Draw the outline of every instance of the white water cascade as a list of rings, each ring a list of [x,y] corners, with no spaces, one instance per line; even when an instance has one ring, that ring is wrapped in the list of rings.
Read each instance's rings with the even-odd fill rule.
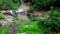
[[[22,8],[18,9],[18,13],[21,13],[19,14],[20,16],[19,15],[20,19],[24,19],[28,20],[27,12],[26,3],[25,5],[24,0],[20,0],[21,2],[21,7]],[[24,15],[21,15],[22,14]]]

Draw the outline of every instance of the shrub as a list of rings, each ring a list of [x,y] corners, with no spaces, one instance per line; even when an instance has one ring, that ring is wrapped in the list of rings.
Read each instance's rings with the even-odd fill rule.
[[[4,15],[1,13],[0,14],[0,20],[3,19],[5,19]]]
[[[20,1],[18,0],[2,0],[4,1],[0,0],[0,9],[5,9],[3,10],[12,9],[17,9],[20,3]]]
[[[19,32],[21,33],[26,32],[26,34],[40,34],[38,33],[40,32],[39,29],[38,25],[29,21],[28,25],[27,23],[26,25],[27,22],[23,24],[21,24],[18,28]],[[26,26],[27,25],[29,26]],[[28,33],[28,32],[29,32],[30,33]]]
[[[49,31],[53,31],[60,32],[60,23],[59,25],[60,21],[59,22],[60,18],[60,12],[56,11],[58,10],[52,10],[54,11],[49,11],[48,14],[50,17],[46,18],[42,20],[43,19],[39,19],[38,18],[37,23],[41,29],[42,26],[42,29],[45,28],[46,32]]]
[[[32,21],[37,21],[35,20],[39,18],[34,16],[36,15],[32,14],[29,14],[29,19]]]
[[[3,27],[5,28],[0,28],[0,34],[7,34],[8,30],[8,27]]]
[[[46,9],[50,9],[51,6],[57,6],[55,5],[54,5],[57,0],[26,0],[23,2],[31,2],[31,4],[35,10]]]
[[[16,24],[17,22],[16,18],[15,20],[14,18],[12,21],[12,24]]]
[[[2,27],[2,23],[0,21],[0,29]]]

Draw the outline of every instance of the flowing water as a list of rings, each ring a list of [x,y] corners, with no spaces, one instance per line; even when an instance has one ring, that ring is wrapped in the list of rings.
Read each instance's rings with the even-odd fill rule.
[[[26,12],[27,9],[26,9],[26,4],[23,2],[23,0],[20,0],[21,1],[21,9],[18,9],[17,12],[18,13],[18,18],[19,18],[19,20],[17,24],[11,26],[11,28],[9,30],[10,33],[13,34],[14,33],[14,29],[16,29],[20,25],[20,22],[22,21],[21,19],[23,19],[23,20],[29,20],[28,16],[27,16],[27,12]],[[10,10],[10,13],[12,13],[13,14],[13,10]],[[23,14],[21,15],[21,13]],[[23,13],[22,12],[23,12]]]
[[[24,17],[22,18],[28,19],[27,13],[27,9],[28,9],[25,3],[24,4],[24,0],[20,0],[21,2],[21,9],[20,9],[17,11],[21,14],[23,11],[23,15],[18,16],[20,17]],[[25,15],[24,16],[24,14],[25,14]]]
[[[26,6],[26,4],[22,1],[24,0],[20,0],[21,2],[21,6]]]

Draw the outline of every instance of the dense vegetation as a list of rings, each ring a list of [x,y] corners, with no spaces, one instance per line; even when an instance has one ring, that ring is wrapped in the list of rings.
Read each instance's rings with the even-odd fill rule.
[[[46,16],[49,16],[49,17],[45,17],[44,19],[39,18],[34,16],[30,16],[30,19],[33,18],[32,21],[24,21],[24,22],[22,22],[18,27],[18,28],[14,30],[15,32],[17,34],[17,33],[26,33],[26,34],[48,34],[49,32],[52,32],[55,31],[55,32],[60,32],[60,11],[59,10],[49,10],[47,13],[44,14]],[[0,33],[4,32],[3,34],[5,34],[7,32],[7,28],[3,28],[1,30],[5,30],[0,32]],[[16,23],[16,20],[13,20],[13,22],[12,23],[15,24]],[[3,18],[2,18],[3,19]],[[35,22],[36,22],[36,23]],[[16,31],[15,31],[16,30]]]
[[[20,25],[19,25],[18,29],[19,33],[24,33],[25,32],[27,34],[40,34],[40,30],[38,26],[38,25],[33,22],[29,21],[25,21]],[[16,33],[18,33],[17,31]]]
[[[22,21],[22,23],[19,24],[19,26],[16,29],[14,29],[14,31],[16,34],[18,34],[18,33],[21,34],[21,33],[26,33],[26,34],[49,34],[49,33],[54,31],[54,32],[60,32],[60,10],[59,9],[60,8],[60,5],[59,4],[60,4],[60,0],[24,0],[25,3],[27,3],[27,2],[31,2],[31,6],[30,6],[30,9],[28,11],[31,11],[27,13],[29,14],[30,21]],[[20,0],[0,0],[0,8],[2,10],[2,9],[7,10],[7,9],[13,9],[13,10],[17,9],[20,4]],[[35,11],[38,10],[39,12],[40,10],[45,10],[46,12],[44,13],[44,19],[42,19],[34,15],[33,11]],[[18,14],[15,11],[12,12],[14,13],[14,17],[12,21],[12,24],[15,25],[17,24],[17,22],[19,19],[18,19],[18,16],[17,16]],[[0,28],[0,34],[6,34],[8,31],[9,28],[6,27]],[[4,15],[2,13],[0,13],[0,21],[1,19],[5,19]],[[2,26],[2,24],[0,24],[0,26]],[[51,9],[50,9],[51,8]],[[31,12],[31,13],[30,12]],[[29,13],[30,13],[30,14]],[[47,17],[48,16],[48,17]]]
[[[30,15],[30,19],[33,21],[37,22],[38,25],[40,29],[44,30],[44,33],[48,34],[46,33],[48,32],[55,31],[56,32],[60,32],[60,11],[58,10],[49,10],[48,12],[43,15],[48,16],[50,17],[46,17],[43,19],[36,17],[33,16],[35,15],[31,16]]]
[[[3,19],[5,19],[5,17],[1,12],[0,14],[0,20]]]
[[[60,0],[35,0],[37,1],[33,0],[26,0],[23,2],[31,2],[31,5],[30,10],[50,10],[50,7],[56,7],[54,8],[58,7],[58,9],[60,5],[58,4],[60,4]]]
[[[60,23],[59,25],[60,21],[59,22],[60,18],[60,13],[59,15],[60,12],[59,12],[55,10],[51,11],[50,11],[47,13],[51,16],[48,18],[46,18],[42,20],[41,19],[37,20],[37,21],[39,25],[40,26],[44,28],[49,29],[52,31],[60,32]]]
[[[47,9],[45,10],[50,9],[51,6],[55,7],[59,7],[60,6],[59,3],[60,5],[60,0],[35,0],[37,1],[33,0],[24,0],[24,2],[31,2],[31,7],[30,7],[32,11],[33,9],[36,10]],[[17,9],[20,4],[20,0],[0,0],[0,9]]]
[[[5,9],[5,10],[10,9],[17,9],[20,4],[20,1],[18,0],[0,0],[0,10]]]
[[[8,30],[8,27],[3,27],[5,28],[0,28],[0,34],[7,34]]]

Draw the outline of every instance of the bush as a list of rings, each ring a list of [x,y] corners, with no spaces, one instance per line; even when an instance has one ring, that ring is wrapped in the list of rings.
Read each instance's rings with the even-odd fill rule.
[[[45,28],[46,32],[49,31],[53,31],[60,32],[60,20],[59,22],[60,18],[60,12],[59,12],[56,10],[52,10],[48,12],[48,15],[51,17],[46,18],[42,20],[43,19],[39,19],[38,18],[37,23],[41,29],[42,26],[42,29]]]
[[[26,25],[27,22],[23,24],[21,24],[18,28],[19,32],[21,33],[26,32],[26,34],[39,34],[40,33],[38,25],[29,21],[28,25],[27,23]],[[27,25],[29,26],[26,26]]]
[[[20,1],[18,0],[2,0],[4,1],[0,0],[0,9],[5,9],[3,10],[12,9],[17,9],[20,3]]]
[[[26,0],[23,2],[31,2],[33,4],[31,4],[35,10],[39,10],[46,9],[50,9],[51,6],[56,6],[54,5],[57,0]]]
[[[15,20],[14,18],[12,21],[12,24],[16,24],[17,22],[16,18]]]
[[[0,28],[0,34],[7,34],[8,30],[8,27],[3,27],[5,28]]]
[[[0,29],[2,27],[2,23],[0,21]]]
[[[0,14],[0,20],[3,19],[5,19],[4,15],[1,13]]]
[[[33,14],[29,14],[29,18],[31,21],[35,21],[39,18],[37,17],[32,13]]]

